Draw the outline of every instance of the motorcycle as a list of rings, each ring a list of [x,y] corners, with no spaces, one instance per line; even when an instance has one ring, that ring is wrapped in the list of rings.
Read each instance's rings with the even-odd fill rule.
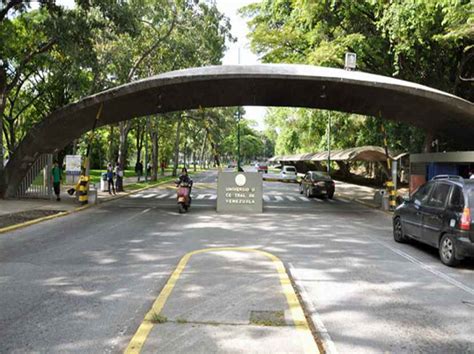
[[[177,200],[179,213],[186,213],[188,210],[191,204],[191,197],[190,195],[191,185],[186,183],[181,183],[177,188]]]

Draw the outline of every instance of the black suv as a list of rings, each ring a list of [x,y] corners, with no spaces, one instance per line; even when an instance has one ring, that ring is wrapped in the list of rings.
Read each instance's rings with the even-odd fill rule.
[[[448,266],[456,266],[464,257],[474,257],[474,222],[472,216],[474,212],[474,180],[463,179],[459,176],[450,176],[444,175],[435,177],[430,181],[421,186],[411,197],[407,199],[395,210],[393,218],[393,232],[395,241],[404,242],[411,238],[438,248],[441,261]]]

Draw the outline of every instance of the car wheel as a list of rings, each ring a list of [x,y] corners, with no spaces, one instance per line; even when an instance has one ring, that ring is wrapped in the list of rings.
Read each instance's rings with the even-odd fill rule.
[[[327,195],[327,196],[329,199],[333,199],[334,195],[334,192],[329,192]]]
[[[459,262],[455,255],[456,255],[456,248],[454,240],[452,236],[448,234],[444,234],[441,239],[439,246],[439,253],[441,261],[446,265],[450,266],[454,266],[458,264]]]
[[[394,220],[393,225],[393,232],[394,240],[399,243],[403,243],[407,241],[407,237],[404,235],[402,223],[400,217],[398,217]]]

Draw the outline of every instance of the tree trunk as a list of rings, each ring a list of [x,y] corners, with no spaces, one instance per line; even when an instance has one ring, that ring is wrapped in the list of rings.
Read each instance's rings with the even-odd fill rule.
[[[207,141],[208,136],[208,132],[206,129],[205,134],[201,149],[200,157],[201,167],[206,169],[204,159],[205,149]]]
[[[128,144],[127,143],[127,139],[131,126],[131,121],[126,121],[128,122],[121,122],[120,125],[119,149],[118,162],[119,168],[123,171],[125,171],[127,155]],[[123,192],[123,184],[119,183],[118,182],[118,186],[117,191],[121,192],[122,190]]]
[[[172,174],[173,178],[177,176],[178,165],[179,161],[179,146],[180,136],[181,122],[182,120],[181,115],[178,120],[178,122],[176,132],[176,137],[174,151],[174,164]]]
[[[155,130],[152,134],[152,166],[151,177],[152,181],[156,181],[157,180],[158,170],[158,134]]]
[[[136,151],[137,149],[136,156],[136,162],[142,161],[141,160],[141,153],[143,148],[144,136],[145,130],[139,121],[137,126],[136,133]]]
[[[109,145],[108,158],[108,162],[110,163],[114,163],[114,126],[112,125],[110,125],[109,140]]]
[[[428,153],[432,152],[432,143],[434,139],[434,135],[433,132],[427,131],[425,133],[424,145],[423,146],[423,153]]]
[[[193,157],[193,169],[195,173],[197,171],[196,162],[196,154],[194,149],[193,151],[193,155],[192,153]]]
[[[185,139],[184,147],[183,152],[183,166],[186,167],[187,163],[187,139]]]
[[[6,73],[5,68],[2,64],[0,67],[0,197],[3,197],[3,192],[6,186],[5,174],[4,173],[4,163],[3,142],[3,114],[5,109],[6,103],[7,90]]]
[[[220,162],[219,158],[215,144],[211,141],[211,145],[213,153],[214,165],[216,167],[220,167]]]

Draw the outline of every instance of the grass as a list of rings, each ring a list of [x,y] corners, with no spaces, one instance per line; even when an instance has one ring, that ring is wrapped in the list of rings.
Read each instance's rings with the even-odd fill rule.
[[[154,313],[153,313],[151,317],[151,322],[155,324],[160,324],[165,323],[169,320],[168,319],[167,317],[160,314]]]
[[[251,311],[250,318],[250,323],[254,325],[263,326],[285,326],[286,324],[284,311]]]
[[[179,318],[175,321],[179,324],[185,324],[189,322],[187,320],[182,318]]]

